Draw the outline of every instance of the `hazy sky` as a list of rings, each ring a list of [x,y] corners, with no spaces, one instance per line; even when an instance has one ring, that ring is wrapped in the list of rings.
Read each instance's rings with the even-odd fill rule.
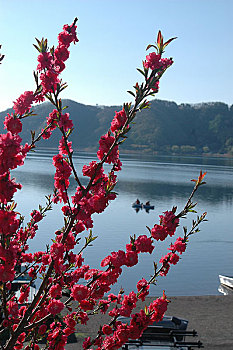
[[[173,57],[175,63],[166,73],[160,83],[160,91],[156,98],[174,101],[178,103],[192,103],[218,101],[233,105],[233,23],[232,19],[233,9],[233,0],[94,0],[0,0],[0,42],[2,46],[1,53],[6,55],[0,67],[0,111],[12,106],[12,102],[22,93],[27,90],[34,90],[34,82],[32,72],[37,66],[37,52],[34,48],[35,38],[48,37],[50,47],[57,44],[57,35],[62,29],[63,24],[71,24],[75,16],[79,17],[78,26],[78,33],[79,43],[72,47],[66,70],[62,73],[62,77],[69,85],[62,96],[86,104],[120,105],[124,102],[131,101],[131,96],[127,92],[137,81],[141,82],[141,77],[136,68],[141,67],[141,63],[147,53],[145,49],[148,44],[155,42],[159,28],[166,39],[175,36],[179,38],[168,46],[164,57]]]

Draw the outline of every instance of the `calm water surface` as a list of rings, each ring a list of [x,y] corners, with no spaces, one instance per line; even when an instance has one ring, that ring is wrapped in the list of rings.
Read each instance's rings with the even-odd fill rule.
[[[164,210],[169,210],[175,205],[181,210],[193,188],[190,180],[197,177],[201,169],[207,172],[206,180],[207,184],[201,187],[195,198],[198,203],[197,207],[198,215],[207,210],[209,220],[200,226],[201,232],[190,237],[190,243],[180,262],[168,272],[167,277],[160,277],[156,286],[151,287],[151,295],[160,295],[164,289],[169,296],[178,295],[214,295],[219,294],[218,289],[219,284],[218,275],[223,274],[233,275],[233,200],[233,159],[173,157],[135,157],[126,155],[121,158],[123,165],[123,169],[119,174],[119,179],[116,190],[119,195],[104,212],[93,216],[94,222],[93,234],[99,237],[84,253],[85,263],[93,267],[99,267],[100,261],[112,251],[125,248],[125,244],[129,242],[129,235],[147,234],[146,226],[152,227],[155,223],[159,223],[159,216]],[[38,209],[38,203],[45,203],[44,196],[50,193],[53,183],[54,168],[51,163],[52,153],[46,149],[29,156],[24,166],[14,172],[14,177],[23,184],[23,189],[15,196],[18,203],[18,209],[28,220],[31,207]],[[143,277],[149,278],[153,273],[153,261],[158,262],[162,254],[166,254],[168,245],[174,241],[174,237],[164,242],[158,243],[152,254],[141,254],[139,264],[132,268],[125,268],[118,285],[113,289],[116,293],[122,285],[127,292],[135,288],[136,282]],[[62,226],[62,218],[59,206],[55,206],[53,211],[48,213],[47,217],[40,224],[37,236],[30,244],[30,251],[43,250],[46,244],[51,243],[54,231]],[[137,214],[131,205],[137,197],[144,203],[149,200],[156,208],[148,213],[141,209]],[[80,174],[83,165],[89,163],[95,155],[83,154],[75,159],[75,163]],[[196,214],[191,214],[188,218],[182,221],[176,235],[182,235],[182,226],[190,226],[191,220],[196,218]],[[71,191],[75,190],[74,180],[71,184]]]

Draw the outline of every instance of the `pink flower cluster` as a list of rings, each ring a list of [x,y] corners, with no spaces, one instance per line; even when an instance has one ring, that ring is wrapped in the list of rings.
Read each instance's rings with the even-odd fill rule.
[[[161,54],[157,54],[153,52],[146,56],[146,60],[143,62],[144,68],[148,70],[151,69],[152,71],[150,76],[148,80],[148,85],[151,90],[156,94],[159,90],[159,80],[162,74],[167,68],[173,64],[173,60],[172,59],[164,58],[161,57]]]
[[[127,120],[127,116],[124,110],[124,109],[118,112],[116,110],[115,115],[111,123],[111,130],[113,133],[120,130],[125,124]]]
[[[170,266],[171,264],[176,265],[178,262],[180,258],[178,254],[176,253],[182,254],[186,249],[186,238],[184,238],[178,237],[174,244],[171,244],[171,245],[168,249],[171,251],[168,253],[160,259],[160,262],[162,265],[160,273],[161,276],[166,276],[170,268]]]
[[[108,132],[108,133],[102,136],[101,137],[99,143],[99,149],[97,153],[98,158],[101,160],[106,156],[106,158],[105,162],[110,164],[112,163],[116,163],[119,157],[119,150],[117,145],[113,146],[113,145],[115,141],[115,137],[113,136]],[[111,148],[111,153],[110,151]]]
[[[164,215],[160,215],[160,225],[155,224],[153,228],[151,230],[151,235],[154,239],[163,241],[164,240],[165,240],[168,235],[173,236],[177,227],[179,224],[179,218],[176,217],[173,211],[168,211],[164,212]]]
[[[6,129],[13,134],[17,134],[21,132],[22,130],[22,124],[19,118],[12,114],[7,114],[7,117],[6,115],[4,123],[5,129]]]
[[[144,67],[147,69],[156,70],[164,70],[168,68],[169,66],[173,64],[173,63],[172,59],[163,58],[162,59],[160,54],[155,54],[157,53],[153,52],[146,56],[146,59],[144,63]]]
[[[33,102],[35,101],[35,99],[33,91],[25,91],[14,103],[13,108],[16,114],[20,115],[21,116],[29,111]]]
[[[40,74],[41,84],[43,88],[43,94],[55,91],[60,81],[58,77],[61,72],[66,68],[64,63],[69,57],[69,53],[68,49],[71,43],[79,42],[76,35],[76,30],[77,26],[73,25],[74,26],[64,25],[63,30],[58,36],[58,45],[54,51],[49,52],[45,51],[40,53],[38,57],[38,63],[37,69],[39,72],[43,71],[45,72]]]
[[[22,139],[17,134],[13,134],[9,131],[5,134],[1,134],[0,137],[0,175],[4,175],[4,174],[9,172],[10,169],[14,169],[24,164],[24,160],[27,152],[28,152],[28,146],[23,147],[21,144]]]
[[[58,192],[57,197],[55,197],[54,201],[57,202],[57,200],[64,201],[65,204],[68,201],[67,190],[69,186],[69,178],[72,172],[72,170],[70,166],[64,157],[60,154],[59,154],[53,157],[53,165],[55,166],[56,170],[54,178],[55,181],[54,184],[55,187]]]

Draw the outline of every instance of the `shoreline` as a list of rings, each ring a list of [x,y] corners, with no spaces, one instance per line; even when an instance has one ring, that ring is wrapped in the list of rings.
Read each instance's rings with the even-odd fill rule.
[[[185,319],[189,321],[188,330],[196,330],[198,334],[194,341],[200,340],[203,344],[205,350],[232,350],[233,346],[233,334],[232,330],[233,320],[233,295],[206,295],[202,296],[177,296],[169,297],[170,302],[168,306],[167,315],[174,316]],[[103,314],[90,317],[88,324],[78,326],[78,331],[76,334],[76,342],[74,343],[67,344],[66,349],[69,350],[73,350],[82,349],[82,342],[86,336],[94,336],[98,330],[100,325],[105,323],[110,318],[106,315],[101,315]],[[141,303],[135,310],[137,312],[143,305],[147,305],[157,297],[148,297],[145,303]]]

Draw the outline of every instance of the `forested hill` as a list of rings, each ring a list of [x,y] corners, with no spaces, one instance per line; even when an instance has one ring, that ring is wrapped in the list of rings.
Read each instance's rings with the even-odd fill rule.
[[[226,104],[218,102],[210,103],[203,103],[194,105],[186,104],[177,105],[175,102],[171,102],[159,100],[152,100],[150,109],[146,109],[139,113],[135,119],[135,123],[129,133],[127,141],[121,147],[128,151],[153,153],[151,152],[168,153],[196,154],[205,153],[224,153],[233,154],[233,105],[229,108]],[[110,123],[116,111],[120,110],[122,106],[94,106],[84,105],[71,100],[63,100],[63,104],[68,106],[67,112],[69,112],[74,123],[75,130],[71,136],[74,149],[93,151],[97,149],[100,136],[106,132],[110,126]],[[44,121],[53,108],[49,103],[44,103],[33,108],[34,112],[38,115],[24,119],[24,127],[21,136],[24,142],[30,142],[30,130],[35,130],[37,134],[45,125]],[[50,139],[43,142],[43,147],[57,147],[59,134],[55,132]],[[1,133],[3,130],[3,121],[6,114],[13,111],[9,109],[0,113],[1,121]]]

